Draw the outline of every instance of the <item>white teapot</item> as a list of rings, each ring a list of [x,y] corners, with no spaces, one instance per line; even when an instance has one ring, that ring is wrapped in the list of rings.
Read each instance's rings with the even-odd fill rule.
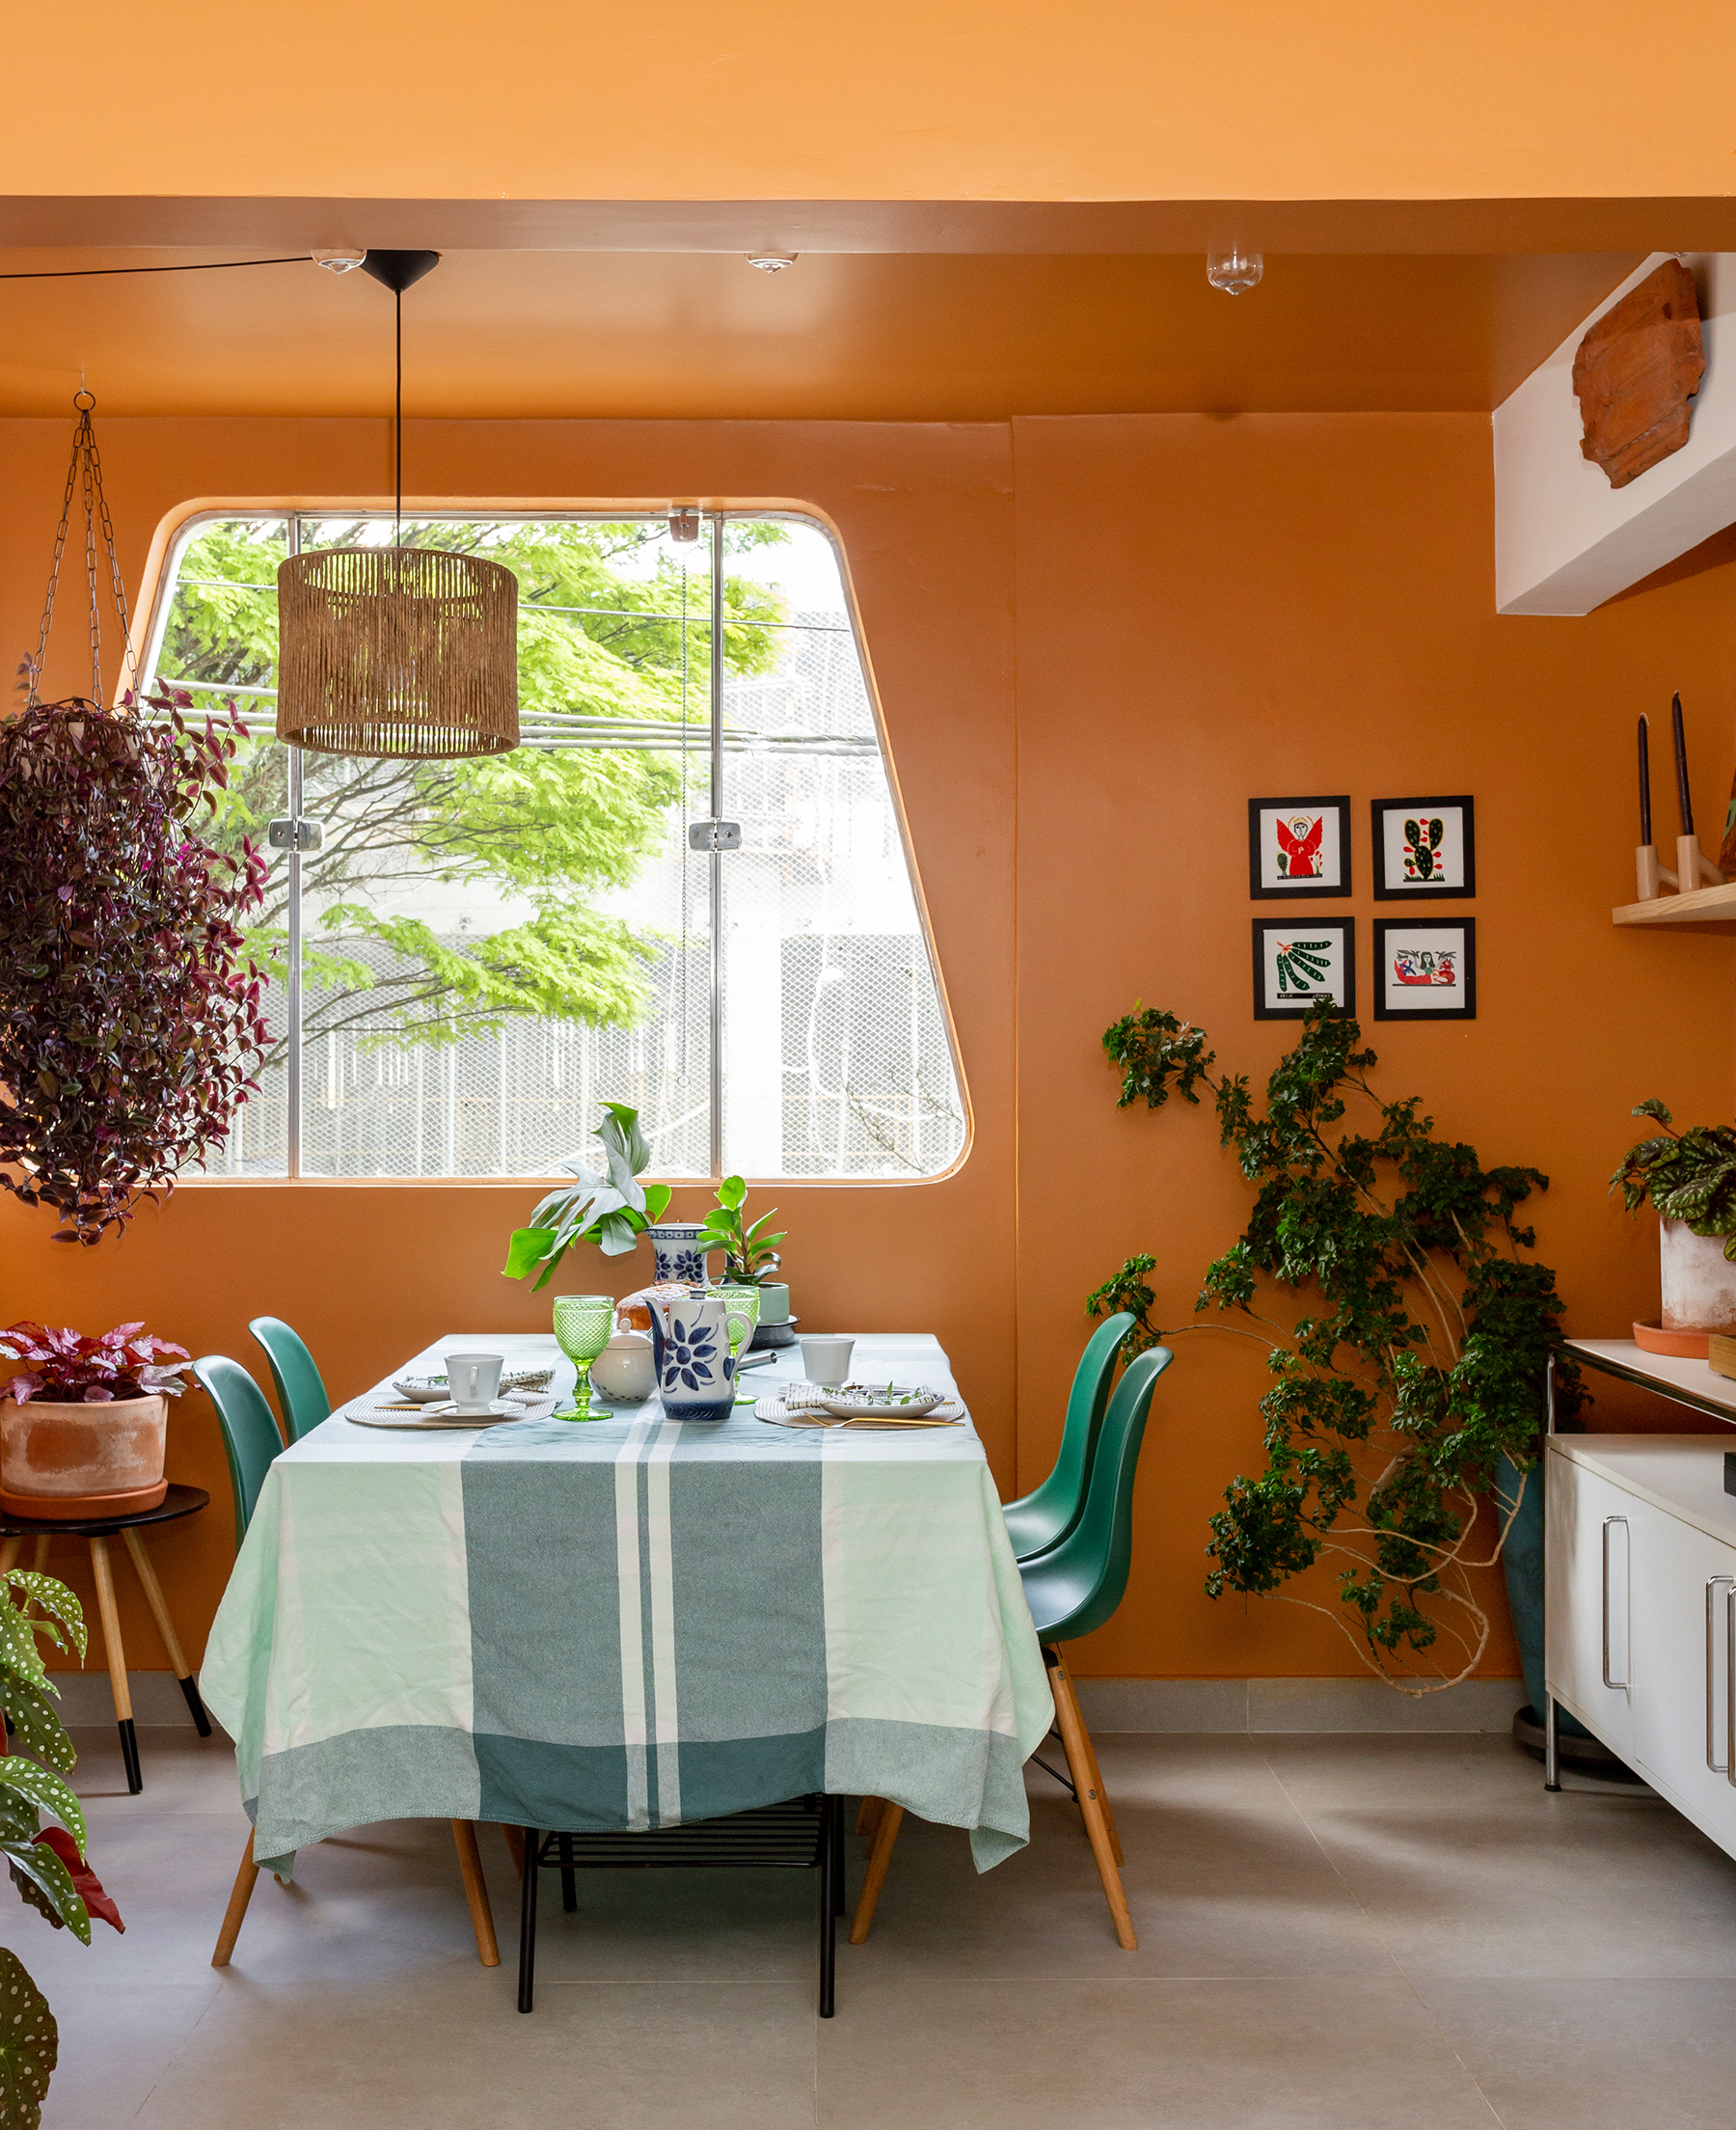
[[[689,1288],[684,1297],[648,1296],[657,1381],[665,1412],[680,1420],[720,1421],[733,1412],[735,1394],[735,1363],[730,1352],[730,1329],[735,1325],[744,1344],[752,1330],[746,1315],[730,1308],[719,1296],[701,1288]]]

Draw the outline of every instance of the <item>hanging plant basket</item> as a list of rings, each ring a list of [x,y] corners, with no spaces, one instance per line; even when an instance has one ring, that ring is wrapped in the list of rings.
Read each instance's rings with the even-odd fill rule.
[[[232,712],[193,724],[181,715],[190,698],[102,707],[95,559],[101,532],[124,641],[128,625],[88,407],[82,403],[38,655],[26,663],[27,707],[0,730],[0,1188],[60,1213],[59,1241],[92,1243],[129,1217],[138,1197],[166,1194],[178,1172],[221,1146],[268,1037],[260,1012],[262,978],[246,955],[240,921],[260,901],[264,863],[249,843],[235,860],[205,845],[196,827],[246,731]],[[83,481],[94,674],[94,696],[44,704],[37,698],[75,485]]]

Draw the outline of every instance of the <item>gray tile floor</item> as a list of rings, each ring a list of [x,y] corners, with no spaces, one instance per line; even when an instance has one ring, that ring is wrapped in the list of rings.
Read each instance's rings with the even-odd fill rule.
[[[231,1970],[206,1964],[246,1830],[224,1744],[159,1730],[142,1735],[147,1791],[126,1797],[111,1732],[79,1734],[94,1861],[129,1922],[87,1951],[19,1907],[5,1933],[52,1999],[63,2037],[44,2130],[385,2130],[433,2121],[594,2130],[1731,2130],[1736,2123],[1736,1866],[1643,1789],[1577,1780],[1550,1798],[1536,1767],[1504,1737],[1468,1735],[1103,1735],[1099,1748],[1126,1843],[1139,1952],[1117,1950],[1073,1807],[1033,1770],[1033,1844],[979,1880],[961,1834],[907,1822],[870,1945],[840,1949],[837,2018],[815,2019],[812,1876],[618,1872],[581,1878],[581,1914],[563,1919],[553,1877],[543,1904],[537,2011],[515,2014],[512,1969],[477,1966],[448,1829],[413,1821],[369,1828],[305,1852],[292,1891],[262,1879]],[[509,1940],[517,1897],[501,1838],[483,1830],[498,1926]]]

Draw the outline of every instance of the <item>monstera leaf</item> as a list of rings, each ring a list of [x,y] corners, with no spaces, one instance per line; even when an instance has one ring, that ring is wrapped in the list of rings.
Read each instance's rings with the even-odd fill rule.
[[[11,2130],[40,2130],[42,2104],[58,2057],[58,2030],[49,2007],[14,1953],[0,1946],[0,2120]]]
[[[575,1177],[575,1183],[551,1192],[533,1209],[530,1226],[513,1231],[502,1276],[523,1278],[539,1266],[543,1267],[535,1290],[545,1287],[568,1248],[580,1241],[594,1242],[607,1256],[624,1255],[636,1247],[638,1235],[666,1209],[671,1193],[667,1186],[641,1187],[636,1179],[650,1159],[650,1148],[638,1125],[637,1110],[623,1103],[606,1102],[604,1120],[596,1133],[604,1149],[601,1168],[580,1152],[566,1157],[557,1164]]]

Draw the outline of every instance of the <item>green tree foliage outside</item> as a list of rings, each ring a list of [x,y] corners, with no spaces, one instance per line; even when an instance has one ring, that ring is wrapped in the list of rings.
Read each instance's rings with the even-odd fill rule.
[[[643,1016],[656,938],[595,906],[598,894],[627,886],[661,844],[683,793],[682,727],[687,726],[686,800],[697,811],[708,810],[710,573],[678,567],[661,547],[654,572],[644,566],[660,527],[645,521],[428,523],[405,527],[406,542],[480,553],[512,568],[520,584],[520,715],[560,714],[670,726],[671,751],[571,745],[465,762],[409,763],[305,755],[304,810],[326,824],[324,849],[304,860],[304,1033],[310,1039],[340,1029],[374,1041],[448,1043],[519,1014],[630,1027]],[[286,551],[283,520],[213,522],[183,553],[158,664],[162,683],[269,689],[276,681],[276,571]],[[231,848],[287,811],[287,751],[274,744],[271,697],[236,698],[254,735],[237,760],[212,839]],[[724,666],[730,676],[765,673],[776,665],[784,604],[775,591],[725,571]],[[510,919],[454,939],[403,910],[405,883],[419,878],[472,890],[480,910],[508,908]],[[248,946],[277,979],[286,974],[286,877],[278,867]],[[730,526],[728,553],[782,540],[775,523]],[[322,544],[356,544],[375,524],[324,525]]]

